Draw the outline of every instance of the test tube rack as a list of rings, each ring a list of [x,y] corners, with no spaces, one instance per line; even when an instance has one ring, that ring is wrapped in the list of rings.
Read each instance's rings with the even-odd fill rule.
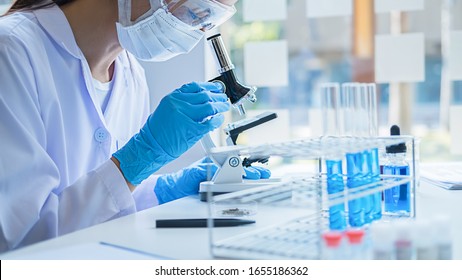
[[[321,244],[321,233],[328,229],[328,207],[341,203],[347,205],[348,201],[366,196],[404,184],[409,184],[411,188],[412,205],[410,214],[407,218],[415,217],[416,156],[416,148],[417,140],[410,136],[366,137],[334,137],[330,136],[255,146],[237,146],[231,147],[242,156],[261,156],[319,160],[318,172],[304,176],[285,178],[279,183],[256,187],[217,196],[209,196],[209,209],[210,217],[214,216],[213,208],[215,204],[226,203],[233,205],[247,205],[251,202],[258,205],[260,214],[264,216],[264,210],[269,208],[290,209],[283,219],[275,219],[262,229],[255,230],[223,239],[219,239],[219,234],[215,234],[213,227],[209,227],[211,251],[214,256],[235,259],[320,259],[322,251]],[[405,143],[409,147],[408,152],[411,171],[410,176],[400,175],[381,175],[379,181],[363,185],[354,189],[346,189],[341,193],[327,194],[327,179],[323,167],[326,156],[333,153],[339,155],[374,148],[384,150],[387,146]],[[229,152],[229,147],[222,149],[218,147],[211,150],[211,153]]]

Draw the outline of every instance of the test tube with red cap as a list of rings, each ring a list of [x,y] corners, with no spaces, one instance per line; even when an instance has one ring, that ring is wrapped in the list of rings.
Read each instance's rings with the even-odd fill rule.
[[[323,254],[322,258],[325,259],[334,260],[338,260],[343,258],[342,255],[343,246],[342,245],[343,234],[341,232],[335,231],[330,231],[322,234],[323,242],[324,240]]]
[[[366,255],[366,251],[364,245],[364,240],[365,232],[363,229],[359,228],[351,228],[346,231],[345,234],[347,238],[348,242],[348,259],[363,260],[367,258]]]

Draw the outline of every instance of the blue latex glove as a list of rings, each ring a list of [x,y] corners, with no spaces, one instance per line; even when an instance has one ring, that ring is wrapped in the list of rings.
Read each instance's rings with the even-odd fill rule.
[[[245,174],[244,179],[251,179],[255,180],[262,179],[266,179],[270,178],[271,174],[270,170],[263,167],[257,166],[251,166],[249,167],[244,167]]]
[[[158,179],[154,191],[158,199],[159,204],[161,204],[177,199],[190,195],[197,194],[198,192],[200,183],[205,181],[213,177],[218,168],[208,157],[194,163],[190,166],[175,173],[162,175]],[[271,176],[271,172],[267,169],[262,167],[244,167],[245,172],[244,179],[267,179]]]
[[[225,118],[220,113],[230,110],[226,94],[222,93],[223,89],[219,83],[192,83],[184,85],[163,98],[154,113],[150,115],[140,132],[131,138],[128,143],[112,155],[120,162],[120,167],[125,178],[134,185],[138,185],[145,179],[164,165],[180,156],[202,138],[207,133],[221,126]]]

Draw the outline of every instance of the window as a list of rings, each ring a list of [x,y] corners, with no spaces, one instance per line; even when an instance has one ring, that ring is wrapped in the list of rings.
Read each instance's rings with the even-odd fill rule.
[[[461,160],[462,148],[462,127],[449,127],[462,122],[451,122],[450,113],[455,117],[462,108],[462,96],[462,20],[459,16],[462,11],[462,0],[415,0],[411,1],[369,0],[241,0],[236,4],[237,14],[220,29],[237,72],[237,76],[246,84],[258,86],[257,103],[247,106],[247,110],[281,111],[291,129],[276,127],[293,139],[319,135],[319,117],[313,113],[319,105],[319,86],[325,82],[377,82],[379,90],[379,117],[380,135],[387,135],[389,127],[395,123],[401,126],[404,132],[421,138],[421,160]]]

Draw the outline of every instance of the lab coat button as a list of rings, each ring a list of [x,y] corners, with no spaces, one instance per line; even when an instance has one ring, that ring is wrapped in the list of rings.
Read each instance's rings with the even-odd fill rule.
[[[107,140],[108,138],[108,132],[103,128],[98,128],[95,132],[94,136],[96,141],[99,142],[103,142]]]

